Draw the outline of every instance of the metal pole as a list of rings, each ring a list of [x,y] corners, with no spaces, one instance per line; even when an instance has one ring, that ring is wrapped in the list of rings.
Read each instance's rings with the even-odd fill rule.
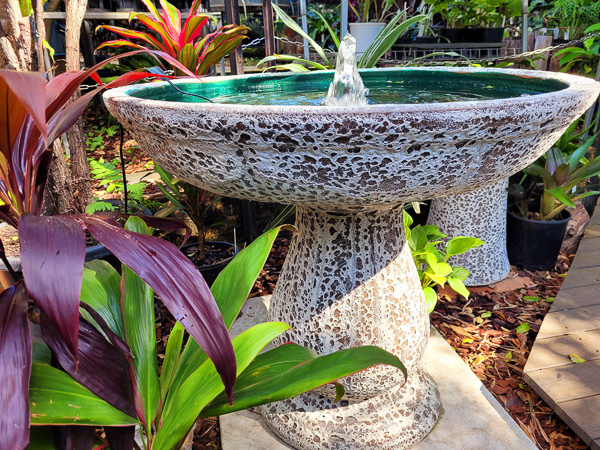
[[[306,0],[300,0],[300,5],[301,23],[302,29],[306,35],[308,34],[307,27],[307,7]],[[307,39],[303,37],[303,43],[304,59],[309,61],[309,47]]]
[[[528,0],[521,0],[522,12],[522,52],[528,52]]]
[[[348,31],[348,0],[342,0],[341,5],[341,39],[343,39],[346,35]]]

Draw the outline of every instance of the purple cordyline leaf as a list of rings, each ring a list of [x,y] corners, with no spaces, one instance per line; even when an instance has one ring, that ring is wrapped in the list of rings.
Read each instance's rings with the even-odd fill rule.
[[[111,344],[88,322],[84,318],[79,318],[79,360],[78,365],[72,358],[64,342],[54,326],[42,312],[40,316],[40,328],[46,342],[65,371],[79,383],[96,395],[114,407],[133,417],[137,417],[134,405],[128,362],[123,352]]]
[[[78,217],[87,227],[90,233],[118,258],[150,286],[160,297],[170,311],[210,357],[222,379],[229,401],[233,401],[233,390],[235,382],[236,362],[230,338],[218,308],[208,287],[196,268],[173,244],[154,237],[131,232],[123,229],[98,217],[90,215],[79,215]]]
[[[123,352],[126,356],[133,356],[129,347],[108,325],[101,315],[97,313],[94,309],[84,302],[80,302],[81,308],[85,310],[90,316],[98,325],[102,331],[113,345]]]
[[[95,427],[91,426],[57,426],[55,429],[57,447],[61,450],[91,450],[94,443]]]
[[[119,427],[106,427],[105,425],[104,429],[108,441],[110,445],[110,450],[130,450],[134,448],[135,434],[135,426]]]
[[[61,216],[43,217],[31,215],[26,215],[20,218],[19,229],[19,237],[21,248],[21,256],[24,279],[30,296],[56,328],[73,358],[77,359],[79,316],[79,301],[86,246],[84,233],[79,223],[69,216]]]
[[[145,222],[148,227],[159,229],[163,231],[172,232],[181,230],[185,230],[184,243],[186,242],[191,235],[191,229],[182,221],[178,219],[152,216],[137,216]],[[127,214],[109,211],[100,211],[93,214],[101,217],[112,218],[117,217],[125,219],[129,218],[132,214]]]
[[[28,389],[31,370],[32,347],[30,332],[27,319],[27,295],[22,282],[0,293],[0,379],[3,385],[0,391],[0,405],[2,405],[2,412],[0,416],[0,447],[8,449],[25,449],[29,442],[29,426],[30,422]]]

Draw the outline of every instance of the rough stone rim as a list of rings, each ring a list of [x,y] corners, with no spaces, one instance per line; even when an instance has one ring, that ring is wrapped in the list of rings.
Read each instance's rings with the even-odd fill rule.
[[[551,92],[529,96],[487,100],[412,104],[384,104],[348,107],[348,106],[278,105],[252,105],[217,103],[193,103],[143,99],[129,94],[148,88],[146,84],[112,89],[104,93],[104,100],[111,103],[140,108],[161,109],[201,113],[220,113],[225,112],[258,115],[271,115],[307,114],[315,116],[335,114],[376,114],[387,113],[450,112],[463,110],[484,109],[492,107],[525,106],[533,103],[542,103],[563,97],[586,93],[597,96],[600,89],[600,83],[590,78],[562,73],[516,69],[438,67],[390,68],[368,69],[382,71],[404,71],[421,70],[481,73],[501,73],[532,78],[556,80],[568,84],[566,88]],[[268,73],[259,75],[254,74],[233,76],[205,78],[197,82],[217,82],[233,78],[270,77],[280,77],[282,73]],[[152,83],[152,87],[166,86],[168,82]],[[190,82],[189,78],[185,80],[173,80],[177,84]],[[334,71],[319,72],[320,74]]]

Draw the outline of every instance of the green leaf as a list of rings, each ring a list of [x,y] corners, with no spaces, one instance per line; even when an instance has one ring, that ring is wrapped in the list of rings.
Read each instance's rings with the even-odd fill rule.
[[[121,339],[125,340],[125,331],[121,308],[121,295],[120,286],[121,278],[117,271],[108,262],[101,260],[94,260],[85,263],[82,281],[81,300],[91,306],[95,311],[99,313],[109,326]]]
[[[22,17],[28,17],[33,13],[33,9],[32,2],[31,0],[19,0],[19,4]]]
[[[540,297],[534,296],[525,296],[522,298],[524,301],[533,302],[538,302],[540,299]]]
[[[572,361],[577,364],[579,364],[587,362],[588,361],[582,358],[578,355],[574,353],[571,353],[568,355],[571,360]]]
[[[470,273],[467,269],[459,267],[452,267],[452,271],[450,275],[451,276],[460,280],[464,282],[468,277]]]
[[[492,313],[489,311],[487,311],[481,314],[481,318],[487,318],[491,317]]]
[[[575,204],[568,194],[564,191],[562,187],[558,186],[553,187],[555,188],[549,189],[545,189],[545,192],[547,192],[553,196],[562,203],[568,206],[573,208],[577,206]]]
[[[335,382],[334,384],[336,389],[336,396],[334,400],[334,403],[336,403],[342,399],[345,394],[345,389],[343,385],[339,383]]]
[[[161,398],[161,402],[164,402],[171,385],[172,380],[179,363],[179,360],[182,348],[182,344],[185,331],[181,323],[177,322],[171,332],[168,339],[165,356],[161,370],[160,376]]]
[[[434,309],[436,305],[437,301],[437,294],[435,290],[431,287],[424,287],[423,291],[425,298],[428,313],[431,313]]]
[[[554,297],[548,297],[544,300],[548,303],[551,303],[555,301],[557,299]]]
[[[506,363],[507,362],[510,362],[512,360],[513,356],[512,351],[508,351],[505,355],[504,359]]]
[[[29,390],[29,396],[32,425],[77,425],[116,426],[133,425],[137,424],[138,420],[125,414],[102,400],[71,378],[68,374],[48,365],[33,362]]]
[[[530,326],[526,323],[523,323],[519,325],[516,330],[517,333],[526,333],[530,330]]]
[[[160,392],[160,387],[158,375],[154,306],[154,291],[130,269],[122,264],[122,306],[126,335],[126,341],[131,349],[133,356],[132,360],[134,396],[138,413],[148,431],[158,411]],[[151,233],[143,220],[136,216],[130,216],[125,225],[126,230],[148,235]]]
[[[162,425],[155,437],[154,447],[158,449],[167,449],[176,448],[181,439],[185,436],[205,406],[225,389],[212,361],[207,360],[192,374],[186,380],[177,391],[172,400],[165,405],[162,420]],[[270,341],[289,328],[287,324],[279,322],[268,322],[253,326],[232,340],[237,362],[237,374],[241,374],[257,355]]]
[[[308,34],[304,32],[302,28],[280,8],[276,5],[272,4],[273,8],[277,14],[277,18],[281,20],[285,25],[294,31],[307,40],[309,44],[313,47],[329,68],[333,68],[333,66],[327,57],[322,47],[315,42]]]
[[[208,416],[225,414],[243,409],[289,398],[316,388],[348,375],[378,364],[387,364],[398,368],[406,375],[406,370],[397,357],[377,347],[371,346],[365,346],[343,350],[309,360],[290,369],[277,373],[277,370],[271,371],[271,376],[244,387],[235,386],[235,403],[231,406],[225,401],[214,401],[201,415]],[[261,372],[255,368],[255,372]],[[219,400],[225,399],[219,396]],[[281,369],[285,369],[284,365]]]
[[[211,287],[211,291],[220,310],[227,328],[230,328],[246,300],[267,259],[273,244],[281,229],[288,226],[281,226],[265,232],[247,247],[238,253],[219,275]],[[194,340],[190,338],[181,356],[181,360],[173,379],[173,385],[176,389],[184,380],[206,360],[206,355]]]
[[[470,293],[461,280],[456,278],[448,278],[448,283],[452,289],[467,299],[468,299]]]
[[[376,37],[373,43],[365,50],[358,63],[358,68],[371,68],[375,66],[383,54],[387,52],[396,42],[400,36],[412,26],[417,23],[427,19],[427,16],[422,14],[416,15],[396,25],[397,21],[402,19],[403,11],[399,11],[393,18]]]
[[[485,243],[479,239],[472,237],[463,237],[459,236],[452,239],[445,245],[445,250],[447,257],[462,254],[473,248],[479,247]]]

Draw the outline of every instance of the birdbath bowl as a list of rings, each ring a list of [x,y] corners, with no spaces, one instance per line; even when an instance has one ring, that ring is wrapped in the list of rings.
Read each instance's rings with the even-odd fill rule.
[[[354,346],[376,345],[396,354],[409,370],[407,380],[398,369],[380,365],[342,379],[347,394],[336,404],[334,388],[326,387],[260,409],[269,426],[290,445],[302,449],[408,448],[426,436],[438,419],[440,404],[435,385],[420,364],[429,333],[429,319],[416,270],[403,231],[402,205],[407,202],[464,193],[501,181],[535,161],[597,97],[600,84],[585,78],[555,73],[494,69],[437,68],[433,69],[379,69],[360,71],[372,104],[352,107],[318,106],[333,77],[333,72],[226,77],[176,82],[180,89],[214,99],[215,104],[182,94],[164,82],[111,90],[104,95],[107,107],[130,132],[142,148],[161,166],[194,185],[231,197],[297,205],[296,234],[271,301],[270,319],[288,322],[293,328],[279,338],[280,344],[291,340],[323,354]]]

